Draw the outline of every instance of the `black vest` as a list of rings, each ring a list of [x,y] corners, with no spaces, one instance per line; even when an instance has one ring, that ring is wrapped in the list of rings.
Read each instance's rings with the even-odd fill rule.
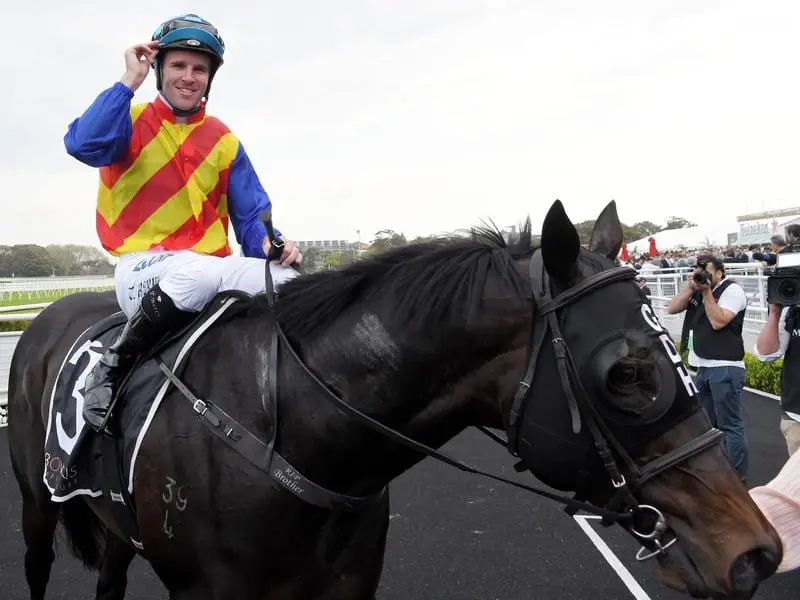
[[[685,348],[688,342],[689,331],[693,329],[693,344],[694,352],[698,357],[713,360],[741,361],[745,355],[742,334],[745,310],[740,311],[724,329],[714,330],[706,314],[701,292],[695,292],[691,297],[687,308],[682,331],[681,347]],[[723,292],[735,282],[729,280],[725,280],[712,291],[713,298],[718,301]]]
[[[789,315],[787,322],[787,328],[790,333],[790,340],[785,354],[781,377],[781,406],[784,411],[800,414],[800,369],[795,366],[795,362],[800,362],[800,307],[795,307]]]

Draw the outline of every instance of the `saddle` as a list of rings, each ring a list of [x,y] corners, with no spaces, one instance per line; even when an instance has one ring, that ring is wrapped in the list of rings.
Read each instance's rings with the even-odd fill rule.
[[[83,390],[86,377],[110,344],[114,343],[127,319],[122,312],[114,313],[85,330],[72,345],[58,373],[51,396],[45,447],[44,482],[54,502],[63,502],[80,495],[105,498],[115,519],[132,545],[141,550],[132,501],[134,468],[140,446],[169,386],[163,367],[176,374],[183,372],[192,348],[207,331],[238,314],[250,296],[241,292],[224,292],[217,295],[192,321],[163,339],[147,353],[141,356],[122,382],[110,408],[111,413],[106,429],[98,434],[82,420]]]

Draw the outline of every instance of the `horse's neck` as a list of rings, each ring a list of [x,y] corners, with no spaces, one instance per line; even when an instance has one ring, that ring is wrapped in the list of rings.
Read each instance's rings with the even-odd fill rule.
[[[338,389],[344,401],[384,424],[426,445],[438,448],[471,425],[499,426],[500,422],[497,400],[518,378],[521,347],[512,343],[509,331],[497,332],[498,340],[492,340],[485,331],[453,340],[416,357],[403,348],[415,346],[406,340],[399,344],[376,322],[362,319],[351,338],[340,337],[308,345],[305,357],[313,371]],[[425,457],[370,430],[340,411],[323,390],[311,383],[298,366],[284,359],[282,376],[292,383],[290,390],[282,381],[281,411],[285,418],[281,433],[286,452],[297,457],[299,469],[306,469],[323,484],[347,493],[360,494],[374,492]]]

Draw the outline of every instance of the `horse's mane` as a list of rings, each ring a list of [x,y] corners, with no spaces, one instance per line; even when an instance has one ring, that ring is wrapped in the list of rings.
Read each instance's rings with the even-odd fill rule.
[[[294,279],[281,285],[276,316],[289,339],[302,340],[319,335],[349,308],[380,296],[384,307],[391,302],[391,320],[408,328],[425,327],[455,319],[464,320],[480,311],[486,278],[491,273],[507,288],[523,298],[528,292],[526,280],[512,262],[531,255],[533,251],[530,219],[528,218],[513,241],[507,243],[497,227],[484,225],[473,228],[466,237],[450,236],[389,250],[334,271],[321,272]]]

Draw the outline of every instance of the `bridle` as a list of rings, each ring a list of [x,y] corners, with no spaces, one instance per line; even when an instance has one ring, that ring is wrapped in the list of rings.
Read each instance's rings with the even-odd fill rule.
[[[617,282],[634,281],[637,272],[627,267],[616,267],[594,274],[552,298],[549,275],[546,270],[539,250],[532,257],[530,263],[530,280],[535,306],[526,370],[519,384],[509,416],[508,429],[508,448],[512,455],[518,456],[520,418],[529,399],[540,352],[549,334],[553,344],[561,386],[567,398],[572,419],[573,432],[577,434],[585,422],[612,486],[615,491],[605,508],[621,512],[620,518],[612,519],[603,518],[605,523],[618,522],[644,544],[635,557],[641,561],[657,556],[678,540],[674,535],[667,541],[664,536],[670,531],[663,513],[654,506],[639,503],[633,493],[650,479],[719,443],[723,433],[713,427],[685,444],[641,466],[628,453],[598,413],[597,408],[583,384],[578,369],[560,328],[558,311],[604,287]],[[613,453],[624,463],[628,478],[621,472]],[[642,527],[642,521],[652,523],[649,529]]]
[[[641,466],[637,465],[606,425],[584,387],[566,341],[562,335],[557,316],[558,311],[612,283],[634,280],[636,273],[631,268],[619,267],[596,273],[553,298],[550,292],[549,278],[538,250],[530,260],[530,277],[535,307],[527,365],[517,390],[509,417],[506,440],[485,427],[477,427],[486,435],[506,446],[513,456],[518,457],[519,419],[529,398],[538,358],[549,332],[554,346],[561,383],[569,402],[574,432],[578,432],[585,421],[615,493],[604,507],[522,483],[481,470],[411,438],[379,422],[346,402],[304,363],[274,317],[268,367],[270,403],[264,405],[273,425],[272,437],[265,444],[212,401],[198,398],[161,360],[158,364],[166,376],[190,402],[200,421],[219,438],[289,491],[308,503],[324,508],[357,511],[381,499],[385,493],[385,488],[370,496],[362,497],[350,496],[329,490],[309,480],[276,451],[278,412],[278,349],[285,349],[305,374],[319,386],[329,400],[352,419],[393,441],[465,472],[476,474],[517,487],[563,504],[567,513],[574,514],[581,510],[602,517],[604,525],[618,523],[632,533],[643,545],[635,557],[641,561],[658,556],[677,541],[677,537],[665,538],[671,531],[662,512],[654,506],[639,503],[633,493],[650,479],[717,444],[723,433],[712,428],[689,442]],[[273,308],[276,301],[268,260],[265,269],[267,300]],[[275,253],[279,255],[280,240],[275,238],[270,222],[266,222],[267,230]],[[619,468],[612,449],[624,463],[628,479]],[[525,469],[520,460],[515,467],[518,472]]]

